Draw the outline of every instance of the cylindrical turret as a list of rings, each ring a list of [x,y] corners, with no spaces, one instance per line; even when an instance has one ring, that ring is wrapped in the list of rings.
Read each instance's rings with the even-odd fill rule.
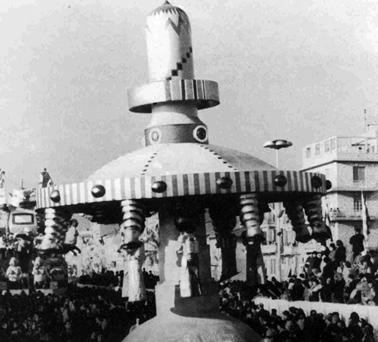
[[[172,6],[167,0],[163,5],[155,9],[147,18],[146,33],[149,71],[149,78],[151,82],[162,80],[170,80],[176,77],[183,79],[193,79],[194,77],[190,23],[188,17],[184,11],[177,7]]]
[[[145,131],[145,145],[172,143],[208,143],[208,134],[206,125],[198,118],[197,110],[214,106],[219,104],[218,87],[217,83],[212,81],[194,79],[193,54],[190,23],[187,14],[181,9],[166,2],[152,12],[147,18],[146,29],[147,49],[150,84],[129,90],[128,94],[131,111],[152,113],[151,121]]]

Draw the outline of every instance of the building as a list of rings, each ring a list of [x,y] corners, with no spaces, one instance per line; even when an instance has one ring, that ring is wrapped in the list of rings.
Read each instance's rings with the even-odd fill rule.
[[[291,224],[291,223],[283,209],[278,212],[272,211],[271,213],[266,213],[264,221],[261,227],[265,235],[265,242],[261,245],[267,276],[268,278],[275,277],[280,280],[286,280],[290,274],[294,274],[298,275],[302,272],[305,262],[309,254],[315,251],[320,252],[324,249],[322,245],[314,240],[312,240],[304,244],[295,241],[295,233]],[[280,231],[282,233],[276,233]]]
[[[272,277],[276,277],[276,279],[286,280],[290,274],[300,274],[302,270],[308,255],[314,251],[320,252],[324,249],[322,245],[314,240],[304,244],[295,241],[295,233],[287,216],[284,211],[277,215],[272,204],[272,212],[266,213],[261,228],[265,236],[265,241],[261,246],[266,272],[268,279]],[[211,219],[207,215],[207,220],[208,242],[210,246],[211,254],[212,275],[215,280],[219,280],[221,273],[221,256],[220,249],[216,247],[216,237],[212,226]],[[246,280],[246,249],[240,237],[244,229],[238,220],[238,222],[233,232],[238,238],[236,249],[237,268],[238,274],[232,279],[239,280]],[[282,234],[277,235],[277,223],[282,230]]]
[[[343,241],[349,253],[351,248],[349,240],[354,233],[354,227],[362,228],[362,196],[365,201],[369,216],[368,225],[370,232],[364,246],[371,250],[375,250],[378,246],[378,232],[376,218],[378,214],[378,130],[372,128],[365,133],[358,136],[337,136],[303,147],[303,171],[322,172],[332,183],[332,187],[323,198],[324,209],[329,212],[330,224],[334,239],[339,239]]]

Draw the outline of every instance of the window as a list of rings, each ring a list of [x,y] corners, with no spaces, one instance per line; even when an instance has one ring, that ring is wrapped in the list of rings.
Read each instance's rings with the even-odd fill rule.
[[[12,220],[13,224],[21,224],[19,225],[28,224],[34,224],[34,216],[31,214],[23,214],[19,213],[21,214],[13,214],[13,216]]]
[[[325,142],[325,152],[329,152],[330,150],[330,141],[328,140],[326,141]]]
[[[288,239],[288,231],[285,229],[282,230],[283,236],[283,245],[286,246],[287,246],[289,242]]]
[[[306,158],[310,158],[311,156],[311,147],[307,147],[306,150]]]
[[[269,273],[273,274],[276,274],[276,260],[273,258],[271,258],[270,263],[271,272]]]
[[[320,153],[320,144],[316,144],[315,147],[315,155],[319,155]]]
[[[362,210],[362,206],[361,197],[358,195],[356,195],[353,200],[353,207],[355,212],[360,212]]]
[[[363,166],[353,166],[353,181],[355,182],[364,181],[365,179],[365,167]]]
[[[263,231],[263,232],[265,239],[265,243],[269,245],[275,243],[275,229],[269,228]]]

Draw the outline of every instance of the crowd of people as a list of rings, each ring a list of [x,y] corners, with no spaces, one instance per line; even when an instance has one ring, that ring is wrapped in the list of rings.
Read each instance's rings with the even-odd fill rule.
[[[100,273],[92,272],[88,274],[84,274],[79,277],[77,281],[79,284],[86,285],[101,287],[122,288],[123,284],[124,274],[124,270],[117,271],[115,272],[111,270],[104,270]],[[142,271],[145,287],[148,289],[153,289],[157,283],[159,277],[155,275],[150,271],[148,273],[144,268]]]
[[[221,283],[220,296],[220,307],[222,311],[242,321],[248,325],[262,336],[266,342],[300,342],[305,340],[307,342],[375,342],[372,324],[359,317],[356,311],[352,313],[347,321],[343,320],[338,312],[333,312],[326,315],[319,313],[314,310],[308,315],[300,308],[291,307],[280,315],[274,308],[270,312],[264,308],[264,304],[256,304],[253,300],[254,296],[244,282],[238,281]]]
[[[48,264],[37,255],[29,264],[25,260],[31,260],[32,249],[24,240],[7,236],[7,240],[0,236],[0,282],[6,282],[8,289],[30,289],[29,296],[24,292],[12,295],[8,292],[0,293],[0,341],[121,341],[133,327],[153,317],[156,311],[153,291],[147,291],[148,301],[130,304],[122,295],[125,272],[114,269],[101,269],[78,276],[76,271],[65,264],[60,268],[58,256],[50,256]],[[255,295],[292,301],[303,300],[353,304],[378,305],[378,258],[366,252],[363,247],[363,236],[358,231],[350,240],[353,256],[348,260],[346,253],[346,249],[340,240],[330,244],[322,253],[314,252],[308,257],[301,273],[297,275],[289,275],[287,280],[280,282],[273,277],[253,291],[243,282],[235,281],[220,284],[220,306],[221,310],[243,321],[270,342],[295,342],[305,338],[309,341],[361,342],[374,342],[372,325],[354,313],[345,322],[336,311],[325,315],[312,310],[307,316],[302,309],[293,307],[279,315],[274,309],[270,312],[264,309],[264,306],[253,301]],[[39,289],[51,289],[51,281],[58,282],[61,277],[65,281],[64,286],[68,290],[62,295],[39,291]],[[157,276],[143,269],[143,276],[146,288],[153,290],[158,280]],[[65,246],[76,245],[76,231],[77,225],[73,225],[72,234],[74,240]],[[66,247],[65,252],[80,253],[80,250]],[[3,267],[4,261],[8,262],[7,268]],[[62,277],[62,270],[67,273]]]
[[[120,291],[109,290],[96,288],[80,288],[71,284],[63,297],[53,294],[46,295],[39,291],[27,295],[23,293],[16,295],[12,295],[8,292],[0,296],[0,342],[32,341],[75,342],[85,342],[122,341],[133,327],[153,317],[156,313],[153,293],[147,293],[147,301],[142,303],[129,303],[126,299],[121,297]]]
[[[261,288],[261,293],[265,296],[290,300],[320,301],[351,304],[378,305],[378,270],[377,259],[368,253],[361,251],[353,256],[353,262],[346,261],[345,248],[339,239],[335,244],[331,244],[328,250],[323,253],[312,253],[307,259],[302,273],[298,275],[291,275],[288,280],[281,282],[277,281],[274,277]]]

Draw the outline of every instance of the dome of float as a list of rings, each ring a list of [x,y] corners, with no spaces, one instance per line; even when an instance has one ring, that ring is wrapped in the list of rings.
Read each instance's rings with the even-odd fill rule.
[[[110,179],[127,177],[150,176],[158,176],[176,174],[227,172],[259,170],[271,170],[275,169],[273,166],[257,158],[245,153],[223,147],[213,145],[190,143],[181,143],[179,144],[159,144],[153,145],[131,152],[112,161],[101,168],[90,176],[88,180]]]
[[[245,324],[225,315],[218,315],[215,317],[201,318],[187,317],[176,315],[169,315],[172,319],[163,319],[156,317],[135,328],[122,342],[137,342],[141,341],[146,342],[258,342],[263,339],[254,331]]]

